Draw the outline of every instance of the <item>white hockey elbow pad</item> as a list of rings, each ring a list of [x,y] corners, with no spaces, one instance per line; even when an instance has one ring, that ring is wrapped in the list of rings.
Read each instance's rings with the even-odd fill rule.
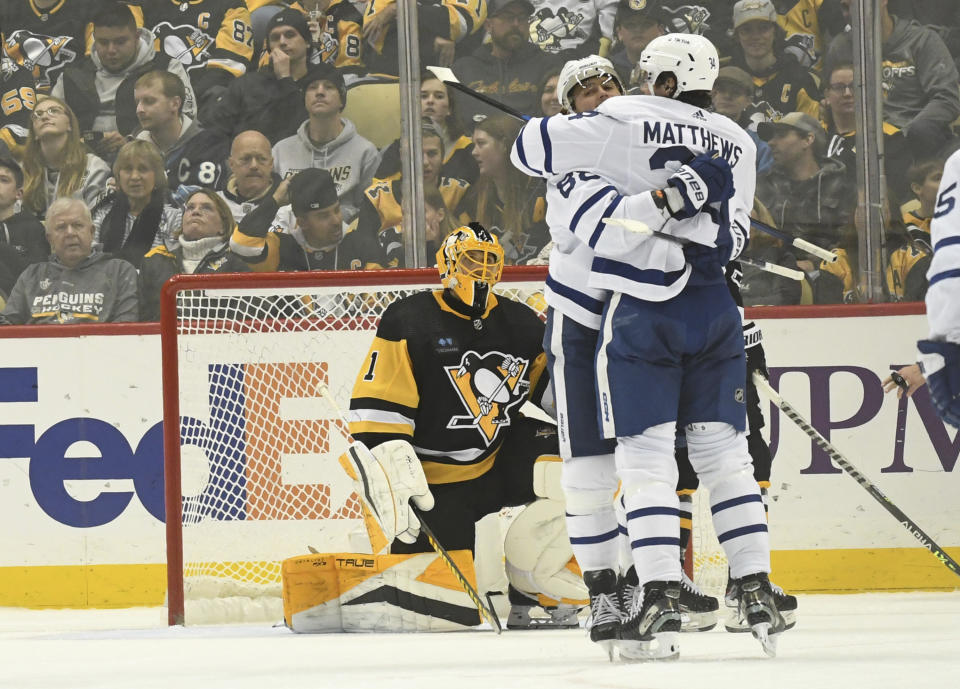
[[[405,543],[414,543],[419,536],[420,522],[410,504],[411,500],[419,510],[428,511],[434,507],[434,498],[430,490],[419,459],[410,443],[404,440],[393,440],[381,444],[371,449],[359,442],[354,442],[340,459],[340,463],[354,482],[356,490],[370,514],[382,531],[387,542],[397,539]]]

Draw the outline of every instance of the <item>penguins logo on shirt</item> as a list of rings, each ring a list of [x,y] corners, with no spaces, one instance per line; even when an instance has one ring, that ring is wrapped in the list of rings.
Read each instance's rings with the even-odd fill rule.
[[[214,39],[199,28],[188,25],[174,26],[167,22],[161,22],[153,28],[157,49],[174,59],[178,60],[187,70],[202,66],[206,61],[207,55],[214,45]]]
[[[672,9],[666,6],[662,8],[664,15],[664,23],[668,29],[668,33],[682,33],[703,35],[711,26],[707,23],[710,16],[710,11],[701,5],[681,5]]]
[[[68,45],[74,40],[68,36],[57,36],[53,37],[35,33],[25,30],[18,30],[11,33],[4,43],[5,51],[11,58],[33,72],[37,88],[46,88],[56,81],[57,74],[68,63],[72,62],[77,56],[77,52]]]
[[[555,16],[550,8],[543,8],[532,17],[529,28],[530,40],[545,52],[558,52],[561,48],[561,40],[566,39],[586,39],[586,34],[579,26],[583,20],[583,15],[572,13],[564,7],[560,7]]]
[[[474,351],[469,351],[463,354],[459,365],[444,367],[465,408],[466,414],[452,416],[447,425],[448,429],[477,429],[488,446],[495,440],[500,428],[510,425],[509,410],[526,396],[530,383],[523,379],[529,367],[529,361],[496,351],[482,355]]]

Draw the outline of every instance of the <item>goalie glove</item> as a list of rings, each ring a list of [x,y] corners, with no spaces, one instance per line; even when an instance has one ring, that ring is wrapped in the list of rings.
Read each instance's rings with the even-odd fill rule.
[[[390,440],[371,449],[356,440],[340,458],[340,464],[351,478],[368,514],[364,516],[374,520],[387,544],[397,539],[410,545],[418,539],[421,524],[410,504],[411,499],[418,510],[429,511],[434,507],[434,498],[430,490],[419,459],[410,443],[404,440]],[[370,533],[375,552],[379,549],[375,542],[382,540]],[[372,530],[368,523],[368,532]]]

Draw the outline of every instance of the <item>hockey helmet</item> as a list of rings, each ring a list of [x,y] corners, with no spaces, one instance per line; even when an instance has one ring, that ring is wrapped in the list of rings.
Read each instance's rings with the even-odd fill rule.
[[[569,61],[564,64],[557,81],[557,99],[565,112],[573,112],[572,94],[574,87],[578,85],[583,86],[583,81],[589,78],[597,76],[606,76],[607,80],[612,79],[618,86],[621,92],[624,92],[623,84],[610,60],[596,55],[590,55],[585,57]]]
[[[650,92],[654,94],[654,85],[662,73],[673,73],[677,82],[677,88],[672,97],[677,98],[680,93],[691,91],[710,91],[719,72],[719,57],[716,49],[709,39],[695,34],[670,33],[653,39],[642,52],[638,65],[642,71]]]
[[[504,251],[497,238],[479,223],[472,222],[466,226],[461,226],[446,236],[436,254],[438,268],[443,286],[451,291],[460,301],[478,311],[485,310],[489,293],[492,288],[501,278],[504,261]]]

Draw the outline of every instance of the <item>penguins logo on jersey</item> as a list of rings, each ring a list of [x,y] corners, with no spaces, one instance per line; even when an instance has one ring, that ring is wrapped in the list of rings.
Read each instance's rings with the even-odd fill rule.
[[[501,427],[510,425],[509,410],[526,396],[529,384],[524,378],[529,366],[529,361],[496,351],[481,355],[474,351],[464,352],[459,366],[447,366],[445,369],[468,414],[452,416],[447,425],[448,429],[474,428],[480,433],[488,446],[494,441]]]
[[[586,38],[586,34],[579,26],[583,20],[583,15],[572,13],[564,7],[560,7],[555,16],[550,8],[543,8],[534,15],[529,26],[530,40],[545,52],[558,52],[561,48],[562,39]]]
[[[174,26],[167,22],[161,22],[153,28],[157,49],[180,62],[187,71],[204,65],[215,40],[199,28],[188,25],[182,25]]]
[[[6,53],[15,61],[34,72],[37,88],[49,87],[56,79],[56,74],[68,63],[73,61],[77,56],[77,52],[68,46],[73,41],[72,37],[66,36],[53,37],[35,33],[25,30],[17,30],[10,34],[4,45]]]
[[[662,8],[664,15],[664,24],[668,29],[668,33],[682,33],[703,35],[710,27],[707,21],[710,16],[710,11],[700,5],[682,5],[672,9],[666,6]]]

